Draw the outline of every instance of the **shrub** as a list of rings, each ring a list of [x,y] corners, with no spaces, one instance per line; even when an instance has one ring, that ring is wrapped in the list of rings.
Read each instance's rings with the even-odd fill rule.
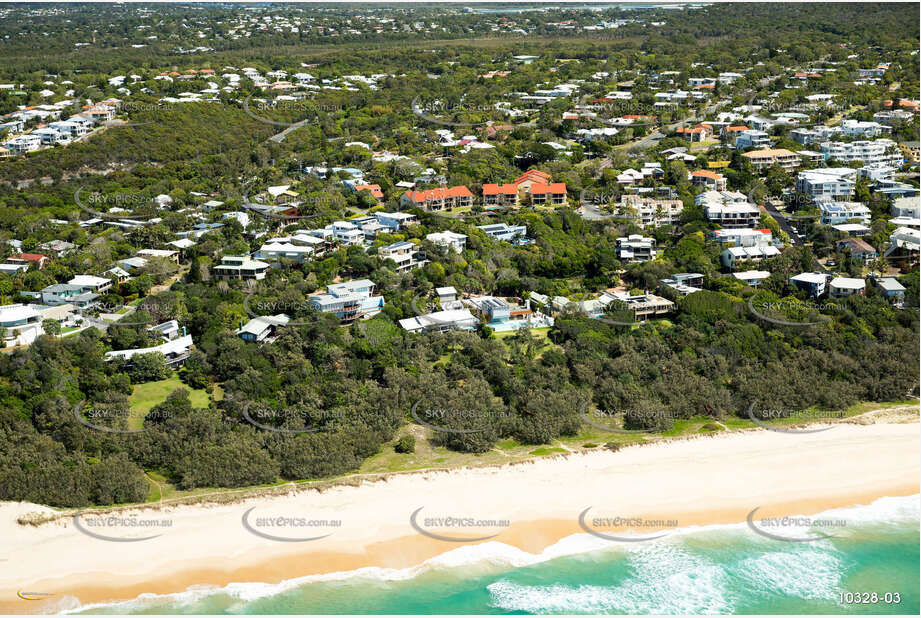
[[[415,453],[415,439],[412,435],[406,434],[401,437],[397,442],[394,447],[395,452],[400,453]]]

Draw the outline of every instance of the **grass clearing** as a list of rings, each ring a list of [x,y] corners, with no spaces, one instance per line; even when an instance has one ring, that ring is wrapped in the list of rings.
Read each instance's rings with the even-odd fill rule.
[[[144,418],[153,407],[164,402],[169,394],[179,388],[189,391],[189,397],[193,407],[200,408],[209,406],[211,399],[205,390],[188,388],[175,374],[164,380],[135,385],[129,399],[131,414],[129,418],[129,428],[138,429],[142,428]]]

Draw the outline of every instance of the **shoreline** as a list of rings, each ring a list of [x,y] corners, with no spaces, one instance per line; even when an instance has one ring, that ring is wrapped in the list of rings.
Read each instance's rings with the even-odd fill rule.
[[[70,521],[60,520],[37,527],[16,525],[16,516],[44,508],[17,502],[0,504],[0,531],[9,542],[0,565],[0,607],[4,612],[31,613],[61,609],[65,597],[77,597],[81,606],[136,599],[139,595],[182,593],[192,586],[222,587],[232,583],[279,583],[308,576],[352,571],[365,567],[407,569],[457,548],[476,544],[436,540],[413,531],[408,517],[421,506],[429,516],[463,516],[510,520],[508,528],[485,531],[496,536],[483,542],[497,541],[535,555],[572,534],[585,534],[577,515],[590,506],[598,516],[638,517],[675,522],[674,528],[743,523],[754,507],[760,507],[759,516],[810,515],[827,510],[870,503],[881,497],[919,494],[919,424],[912,423],[842,424],[817,434],[785,434],[767,431],[738,432],[705,439],[665,441],[640,449],[575,454],[498,467],[419,473],[319,491],[297,491],[285,496],[245,499],[233,504],[164,507],[160,512],[174,524],[161,537],[141,542],[105,542],[78,533]],[[245,531],[240,518],[248,510],[271,517],[310,513],[320,517],[340,516],[342,525],[323,539],[301,543],[276,542]],[[27,601],[16,599],[17,590],[52,593],[45,601]],[[131,509],[150,517],[149,509]],[[469,538],[469,532],[446,533]],[[860,462],[850,454],[861,451]]]

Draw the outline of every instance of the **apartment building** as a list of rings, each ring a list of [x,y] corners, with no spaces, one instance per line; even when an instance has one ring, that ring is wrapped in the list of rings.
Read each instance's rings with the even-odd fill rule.
[[[747,129],[736,133],[735,143],[736,149],[753,148],[768,148],[772,145],[769,134],[763,131],[754,129]]]
[[[483,205],[489,207],[515,207],[519,205],[519,189],[517,185],[510,183],[501,185],[495,184],[484,184],[482,188],[482,195]]]
[[[815,199],[829,198],[830,199],[852,197],[856,181],[856,170],[849,168],[822,168],[813,170],[804,171],[799,173],[796,182],[796,191],[810,196]]]
[[[622,195],[619,207],[622,213],[627,209],[632,209],[636,214],[636,221],[644,226],[652,226],[657,227],[667,225],[677,225],[680,221],[680,217],[684,206],[682,200],[661,200],[635,195]]]
[[[796,153],[786,149],[763,149],[743,153],[742,156],[747,158],[755,169],[762,170],[770,167],[776,164],[788,171],[798,168],[801,164],[801,157]]]
[[[725,228],[714,231],[710,233],[710,238],[719,243],[721,247],[728,245],[739,247],[764,247],[771,246],[773,241],[771,230],[764,228],[755,229],[747,228]]]
[[[703,206],[708,220],[725,228],[755,228],[760,222],[760,211],[756,205],[748,201],[748,197],[739,192],[719,191],[707,191],[695,197],[695,204]]]
[[[552,183],[548,184],[534,183],[531,187],[530,191],[532,199],[532,204],[539,204],[560,206],[567,204],[567,191],[565,183]]]
[[[843,224],[856,219],[862,224],[869,224],[871,216],[870,209],[863,204],[858,202],[828,201],[823,200],[818,203],[820,211],[820,223],[824,225],[832,225]]]
[[[420,191],[407,191],[400,199],[401,206],[408,207],[417,207],[427,211],[439,211],[452,208],[469,207],[473,205],[473,195],[466,186],[442,187]]]
[[[895,142],[884,138],[870,141],[865,140],[850,142],[824,142],[820,144],[820,148],[826,160],[833,159],[845,163],[860,161],[866,164],[882,163],[900,167],[903,162],[903,155]]]

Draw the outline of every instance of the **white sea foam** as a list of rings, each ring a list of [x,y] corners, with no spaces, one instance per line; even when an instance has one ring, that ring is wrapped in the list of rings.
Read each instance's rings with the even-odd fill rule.
[[[111,606],[127,613],[158,605],[189,606],[210,595],[224,594],[243,603],[277,595],[309,583],[355,580],[406,581],[428,572],[478,567],[485,569],[521,568],[559,558],[602,550],[625,551],[637,575],[612,588],[593,586],[523,586],[502,580],[488,586],[497,608],[540,612],[571,611],[599,612],[606,608],[629,613],[724,613],[732,610],[732,596],[721,588],[725,578],[724,567],[705,563],[680,549],[677,544],[681,537],[729,529],[746,531],[746,523],[686,527],[675,531],[665,538],[647,543],[617,543],[582,533],[563,538],[536,555],[496,541],[458,547],[410,568],[396,569],[373,567],[300,577],[273,584],[254,582],[231,583],[224,587],[194,586],[183,592],[165,595],[144,594],[131,601],[74,606],[64,614]],[[812,547],[796,552],[790,542],[783,553],[771,552],[737,566],[742,573],[748,568],[752,574],[748,581],[753,586],[768,585],[802,598],[830,598],[827,593],[836,583],[836,565],[828,556]],[[904,497],[884,497],[869,504],[830,510],[810,517],[845,519],[849,527],[870,523],[901,523],[918,521],[921,513],[921,495]],[[783,560],[791,560],[799,560],[796,574],[784,572]],[[801,581],[792,581],[797,574]]]
[[[692,555],[672,542],[656,541],[628,551],[629,566],[633,574],[622,581],[610,586],[587,585],[569,586],[560,585],[544,586],[521,585],[504,580],[491,584],[487,587],[491,595],[491,605],[506,611],[524,611],[532,613],[608,613],[615,612],[633,614],[701,614],[728,613],[732,611],[732,604],[725,590],[726,577],[722,568]]]

